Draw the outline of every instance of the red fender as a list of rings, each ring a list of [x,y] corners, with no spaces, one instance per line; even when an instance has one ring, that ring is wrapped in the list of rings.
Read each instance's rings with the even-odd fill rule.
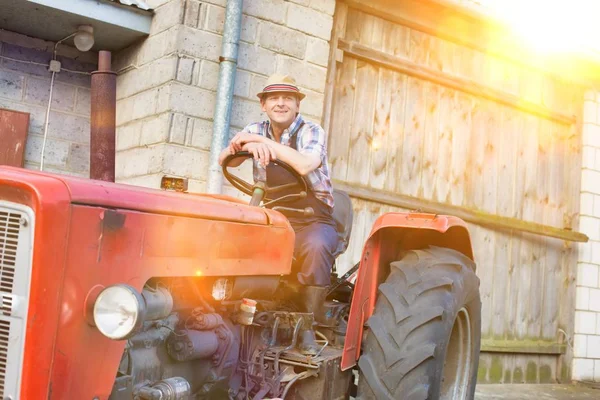
[[[399,258],[399,252],[415,249],[420,249],[430,246],[437,246],[456,250],[473,260],[473,253],[469,233],[465,222],[455,217],[429,214],[411,213],[387,213],[377,219],[364,246],[351,306],[341,365],[342,371],[355,366],[360,355],[364,324],[372,314],[374,309],[378,286],[388,275],[388,265]]]

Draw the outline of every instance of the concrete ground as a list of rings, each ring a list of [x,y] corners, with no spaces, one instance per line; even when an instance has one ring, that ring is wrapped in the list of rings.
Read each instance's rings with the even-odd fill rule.
[[[549,385],[505,384],[492,384],[488,385],[478,385],[476,391],[475,400],[573,400],[583,400],[600,399],[600,389],[596,389],[580,385]]]

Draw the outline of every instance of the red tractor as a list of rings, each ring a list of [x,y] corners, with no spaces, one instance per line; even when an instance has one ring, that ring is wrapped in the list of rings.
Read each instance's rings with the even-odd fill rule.
[[[480,345],[480,295],[469,235],[464,222],[454,217],[413,213],[387,213],[376,221],[362,251],[360,262],[340,279],[332,273],[332,284],[309,313],[299,305],[298,285],[292,277],[294,234],[284,213],[311,213],[277,204],[295,196],[275,197],[278,190],[295,191],[298,197],[308,188],[302,177],[280,162],[298,181],[283,187],[269,187],[261,180],[249,183],[223,169],[231,184],[252,196],[251,205],[229,196],[178,193],[61,176],[6,167],[0,169],[0,399],[170,400],[189,399],[348,399],[473,399]],[[351,232],[352,208],[346,194],[336,192],[336,221],[343,253]]]

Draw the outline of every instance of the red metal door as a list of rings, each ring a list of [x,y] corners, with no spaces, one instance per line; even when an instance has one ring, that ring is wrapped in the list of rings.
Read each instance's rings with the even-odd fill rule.
[[[23,167],[24,159],[24,152],[29,124],[29,113],[20,112],[11,110],[0,109],[0,165],[7,165],[19,167]]]

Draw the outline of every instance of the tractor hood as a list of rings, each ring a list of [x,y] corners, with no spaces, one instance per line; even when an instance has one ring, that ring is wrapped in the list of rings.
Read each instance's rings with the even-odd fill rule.
[[[282,227],[289,227],[289,221],[281,214],[271,210],[247,205],[240,200],[229,196],[218,195],[179,193],[139,187],[135,186],[46,173],[18,168],[0,166],[0,182],[13,181],[29,184],[35,186],[35,190],[40,194],[47,190],[55,190],[59,181],[66,190],[72,204],[86,205],[129,210],[159,214],[185,216],[205,219]],[[49,180],[54,181],[54,185],[48,185]]]
[[[10,348],[24,353],[12,353],[8,366],[13,389],[14,398],[29,399],[109,399],[126,341],[111,341],[95,328],[90,318],[95,296],[104,288],[118,284],[128,284],[140,293],[149,280],[156,277],[167,279],[190,278],[205,279],[209,291],[212,279],[218,277],[263,276],[279,277],[291,274],[294,232],[286,218],[277,212],[247,205],[229,197],[183,194],[63,176],[10,167],[0,167],[0,216],[6,221],[5,238],[10,234],[10,246],[0,246],[0,260],[9,250],[16,267],[6,267],[0,277],[3,289],[8,276],[16,286],[3,290],[2,295],[16,296],[15,315],[11,316],[16,334],[11,329]],[[7,350],[8,340],[0,344],[0,351]]]

